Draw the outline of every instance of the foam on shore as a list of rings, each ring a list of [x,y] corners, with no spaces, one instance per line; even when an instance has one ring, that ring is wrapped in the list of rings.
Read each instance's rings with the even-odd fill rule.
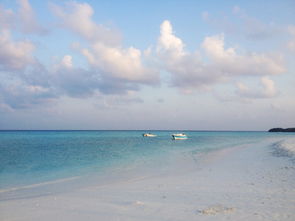
[[[279,155],[293,157],[295,157],[295,138],[288,138],[276,143],[275,146],[276,153]]]

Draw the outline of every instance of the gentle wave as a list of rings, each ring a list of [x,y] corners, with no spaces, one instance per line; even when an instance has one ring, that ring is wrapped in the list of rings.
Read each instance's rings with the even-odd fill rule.
[[[283,140],[275,144],[275,152],[277,155],[284,156],[295,157],[295,138],[290,138]]]

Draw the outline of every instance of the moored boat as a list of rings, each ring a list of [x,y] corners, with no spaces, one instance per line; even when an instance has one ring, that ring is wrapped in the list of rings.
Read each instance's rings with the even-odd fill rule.
[[[156,137],[157,135],[149,133],[145,133],[144,132],[143,137]]]
[[[179,133],[175,134],[172,134],[172,138],[175,140],[182,140],[187,139],[187,135],[183,133]]]

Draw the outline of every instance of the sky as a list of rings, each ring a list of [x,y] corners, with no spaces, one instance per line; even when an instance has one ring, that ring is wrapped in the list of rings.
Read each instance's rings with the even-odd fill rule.
[[[0,0],[0,129],[57,130],[76,129],[89,130],[170,130],[267,130],[273,127],[295,127],[295,0],[269,1],[218,1],[168,0],[158,1],[128,0],[124,1],[106,0],[71,1],[51,0],[46,1],[30,0]]]

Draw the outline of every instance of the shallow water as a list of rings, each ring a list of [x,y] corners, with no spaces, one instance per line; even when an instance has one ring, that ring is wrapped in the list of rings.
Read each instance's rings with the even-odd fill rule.
[[[199,153],[205,152],[252,143],[256,143],[268,139],[273,138],[285,140],[291,137],[294,138],[294,134],[280,133],[254,132],[216,132],[184,131],[188,136],[188,140],[182,140],[176,141],[171,139],[171,134],[179,131],[148,131],[158,135],[157,137],[142,137],[142,133],[147,131],[0,131],[0,189],[4,189],[29,185],[45,182],[50,182],[61,179],[65,179],[77,176],[86,176],[94,173],[102,177],[111,171],[118,170],[122,173],[127,173],[138,168],[143,168],[159,170],[164,169],[175,162],[175,159],[180,156],[188,157],[192,157]]]

